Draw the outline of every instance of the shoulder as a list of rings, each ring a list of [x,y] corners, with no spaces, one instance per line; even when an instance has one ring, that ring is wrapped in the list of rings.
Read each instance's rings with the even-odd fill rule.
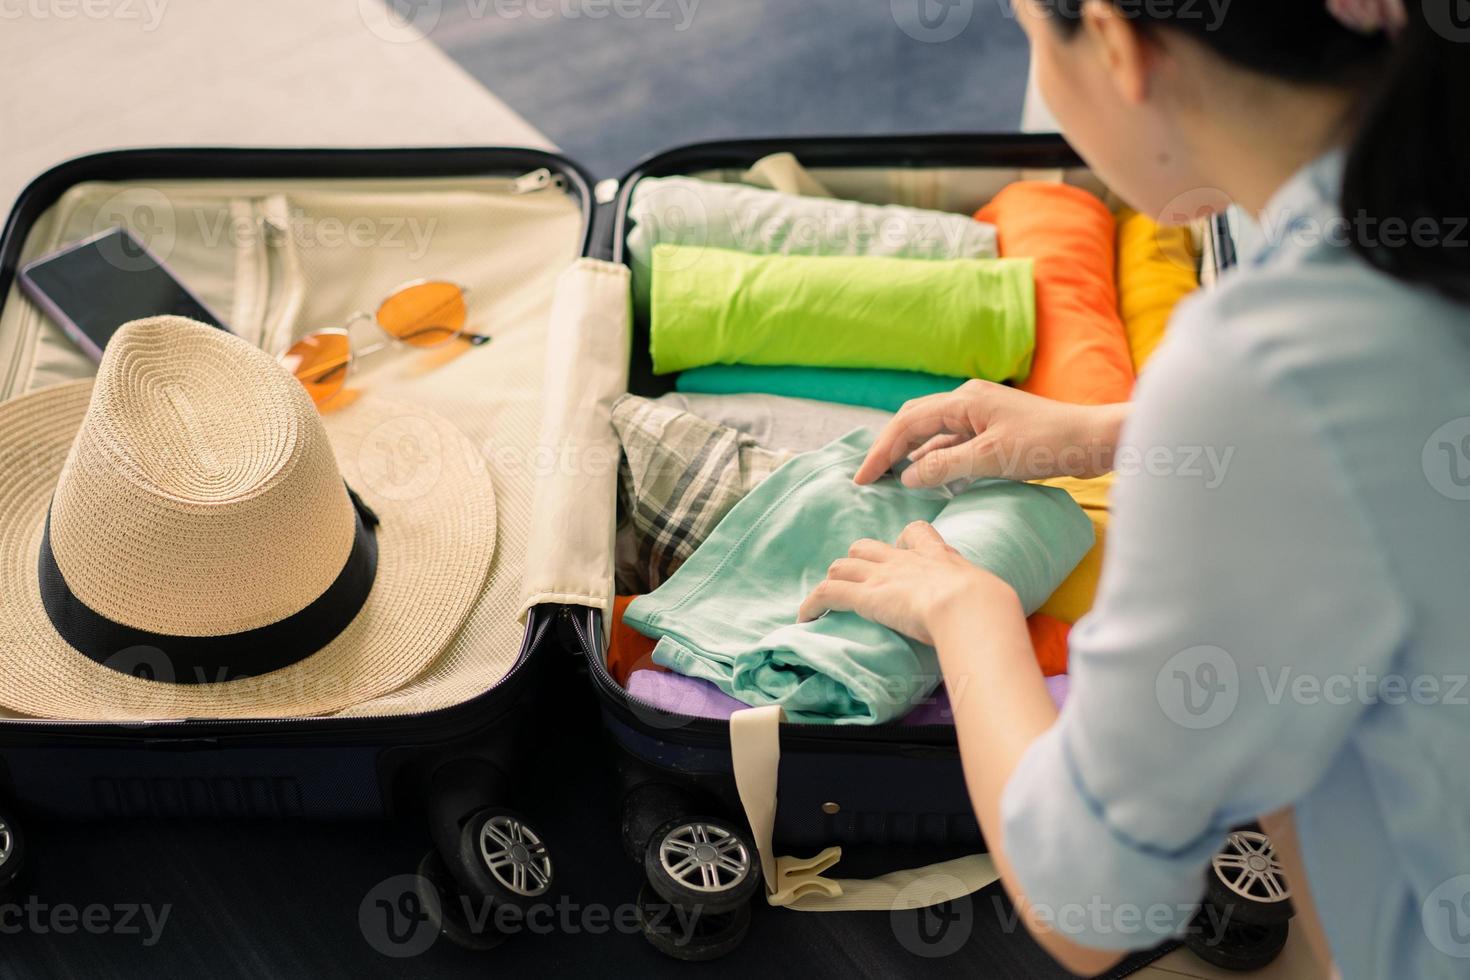
[[[1406,286],[1370,268],[1342,249],[1324,247],[1300,251],[1263,267],[1234,269],[1213,289],[1190,298],[1178,308],[1165,343],[1139,380],[1136,415],[1168,428],[1202,428],[1220,435],[1260,433],[1287,439],[1295,434],[1333,441],[1380,438],[1399,427],[1417,424],[1405,415],[1403,392],[1414,389],[1422,400],[1451,402],[1465,386],[1454,381],[1470,360],[1470,321],[1465,310],[1426,290]]]

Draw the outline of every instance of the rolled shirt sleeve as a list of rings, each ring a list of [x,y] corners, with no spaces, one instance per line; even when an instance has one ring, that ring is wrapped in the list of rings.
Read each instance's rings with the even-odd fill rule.
[[[1030,747],[1002,794],[1003,844],[1024,895],[1072,941],[1100,949],[1140,949],[1180,933],[1204,892],[1207,865],[1229,829],[1291,803],[1312,788],[1337,755],[1408,635],[1408,608],[1388,570],[1335,446],[1334,430],[1372,422],[1365,417],[1324,414],[1299,379],[1301,370],[1320,370],[1292,352],[1252,345],[1249,332],[1225,333],[1218,300],[1190,302],[1140,385],[1137,405],[1119,448],[1109,544],[1097,604],[1072,632],[1070,697],[1056,725]],[[1264,298],[1251,316],[1310,315]]]

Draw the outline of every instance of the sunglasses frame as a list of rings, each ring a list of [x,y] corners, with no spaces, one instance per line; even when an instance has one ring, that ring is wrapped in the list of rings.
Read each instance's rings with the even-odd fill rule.
[[[490,342],[491,336],[468,332],[468,322],[454,334],[440,343],[421,345],[411,345],[392,334],[379,319],[382,309],[398,295],[419,286],[438,284],[453,286],[459,290],[461,299],[468,297],[471,291],[469,287],[447,279],[418,278],[401,283],[388,292],[373,313],[358,310],[349,315],[344,325],[314,330],[295,339],[277,358],[280,362],[299,344],[311,337],[341,335],[347,343],[347,359],[342,369],[343,374],[341,386],[317,403],[319,405],[331,400],[345,389],[359,359],[392,347],[411,346],[426,350],[439,349],[459,339],[465,339],[475,347]],[[359,350],[352,344],[351,327],[360,320],[368,320],[378,328],[386,339]]]

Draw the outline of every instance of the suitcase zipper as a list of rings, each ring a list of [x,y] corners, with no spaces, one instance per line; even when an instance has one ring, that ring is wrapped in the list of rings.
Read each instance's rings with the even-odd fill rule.
[[[531,193],[553,187],[560,189],[565,189],[565,179],[560,175],[555,174],[548,168],[540,168],[514,179],[512,183],[512,194],[521,195]]]

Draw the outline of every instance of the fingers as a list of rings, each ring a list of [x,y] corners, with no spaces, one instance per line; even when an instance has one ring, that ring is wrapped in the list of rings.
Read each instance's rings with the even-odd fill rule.
[[[857,583],[837,580],[827,579],[817,586],[801,605],[798,614],[798,622],[803,623],[813,621],[829,611],[850,611],[854,609],[858,593],[862,586]]]
[[[934,450],[921,457],[901,475],[901,483],[912,489],[937,487],[958,480],[972,481],[983,475],[974,439],[962,445]]]
[[[872,446],[854,478],[859,485],[869,484],[883,476],[898,460],[933,437],[948,432],[967,432],[971,429],[964,410],[965,398],[955,393],[928,396],[906,404],[879,436]]]
[[[895,550],[893,546],[882,542],[870,539],[861,539],[853,544],[849,549],[848,558],[869,562],[876,562],[884,560],[891,552]]]
[[[909,454],[909,458],[916,462],[924,456],[937,450],[949,448],[960,445],[970,440],[974,437],[966,434],[944,433],[933,437]]]
[[[930,523],[923,521],[916,521],[906,526],[898,539],[898,547],[902,549],[915,550],[928,546],[936,546],[947,549],[947,544],[937,530]]]
[[[850,558],[835,560],[829,567],[827,578],[831,580],[854,582],[861,582],[866,580],[872,572],[873,566],[871,562]]]

